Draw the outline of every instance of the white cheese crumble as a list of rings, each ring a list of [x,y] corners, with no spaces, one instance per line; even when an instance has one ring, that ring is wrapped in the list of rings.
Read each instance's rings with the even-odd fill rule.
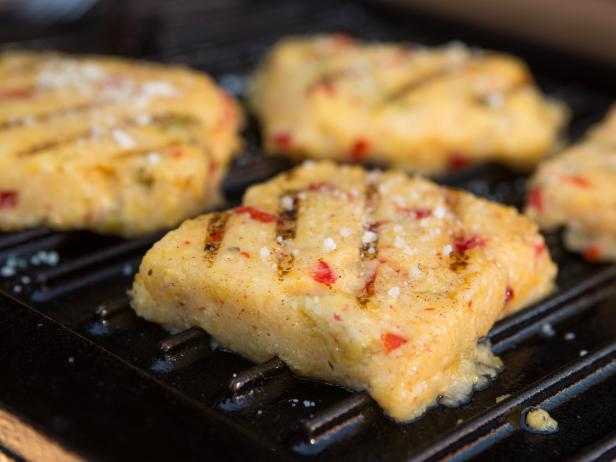
[[[405,240],[399,236],[396,236],[394,242],[394,247],[401,249],[406,248],[407,246],[407,244]]]
[[[419,278],[422,274],[421,270],[416,266],[412,266],[409,271],[409,276],[412,278]]]
[[[443,247],[442,252],[445,256],[449,256],[451,253],[453,249],[453,247],[449,244],[448,244]]]
[[[294,205],[294,202],[292,197],[288,196],[283,196],[280,201],[283,208],[283,209],[288,211],[293,209]]]
[[[167,82],[163,81],[158,81],[152,80],[144,83],[143,87],[143,91],[146,95],[150,96],[154,96],[171,97],[176,96],[178,93],[177,89],[171,84]]]
[[[332,251],[336,249],[336,243],[330,236],[323,241],[323,247],[325,251]]]
[[[345,237],[349,237],[351,235],[351,231],[348,228],[344,227],[342,228],[341,228],[339,232],[341,236]]]
[[[433,216],[437,218],[444,218],[446,213],[445,208],[441,206],[437,206],[433,211]]]
[[[502,93],[497,92],[493,92],[486,95],[485,96],[485,101],[488,106],[492,108],[497,108],[502,106],[504,102],[504,97]]]
[[[161,160],[161,156],[159,153],[155,152],[151,152],[147,154],[147,160],[149,164],[154,165],[158,164]]]
[[[395,286],[388,290],[388,295],[393,298],[397,298],[400,294],[400,290],[399,287]]]
[[[266,247],[261,247],[260,251],[260,255],[261,259],[265,260],[266,259],[269,257],[270,253],[269,249]]]
[[[148,125],[152,120],[152,118],[149,114],[145,114],[145,113],[137,116],[136,120],[138,124],[144,126],[144,125]]]
[[[366,231],[362,236],[362,243],[364,244],[368,244],[376,241],[378,236],[375,232],[370,231]]]
[[[127,134],[123,131],[118,129],[112,130],[112,137],[122,148],[129,149],[135,146],[135,141]]]

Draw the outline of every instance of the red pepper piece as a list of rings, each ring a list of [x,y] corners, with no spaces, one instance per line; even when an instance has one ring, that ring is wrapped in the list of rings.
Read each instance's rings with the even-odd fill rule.
[[[317,282],[328,285],[335,284],[337,277],[331,268],[328,263],[321,259],[319,259],[315,271],[311,273],[312,278]]]
[[[505,304],[508,304],[514,297],[515,296],[513,288],[512,288],[509,286],[507,286],[505,294]]]
[[[292,134],[289,132],[280,132],[275,134],[274,134],[272,139],[274,143],[277,146],[282,148],[286,148],[290,146],[292,142]]]
[[[249,257],[250,259],[250,253],[249,253],[245,251],[241,251],[240,254],[242,256],[248,259]]]
[[[368,152],[370,145],[369,141],[362,138],[358,138],[353,144],[350,150],[349,154],[350,160],[354,162],[358,162],[362,160]]]
[[[542,242],[540,242],[534,245],[535,256],[539,256],[545,252],[546,248],[544,243]]]
[[[544,209],[543,193],[542,189],[537,187],[530,190],[528,197],[528,205],[536,210],[541,213]]]
[[[183,155],[184,154],[181,149],[177,148],[172,148],[170,152],[171,157],[176,158],[181,158]]]
[[[245,206],[240,206],[234,210],[234,214],[243,214],[247,215],[252,219],[260,222],[267,223],[275,222],[279,219],[276,215],[268,213],[253,207]]]
[[[0,100],[17,99],[23,99],[28,98],[32,95],[32,91],[28,89],[23,89],[16,88],[12,89],[0,89]]]
[[[426,218],[431,216],[433,210],[422,208],[416,208],[398,207],[397,210],[402,213],[414,219],[421,219]]]
[[[462,170],[466,168],[471,164],[471,160],[466,157],[462,154],[458,153],[452,153],[448,160],[448,169],[451,171],[457,171]]]
[[[115,75],[117,76],[111,76],[102,80],[98,84],[99,88],[103,90],[114,89],[121,87],[126,81],[124,77]]]
[[[585,178],[581,176],[575,175],[571,176],[568,176],[564,177],[564,180],[577,186],[585,188],[589,188],[591,185],[590,181]]]
[[[336,94],[336,87],[334,83],[330,80],[324,80],[321,84],[321,88],[330,96],[335,96]]]
[[[325,182],[320,182],[318,183],[311,183],[307,188],[311,191],[321,192],[326,191],[332,191],[336,189],[335,185]]]
[[[341,321],[341,319],[342,319],[340,315],[336,313],[335,312],[333,316],[336,321]]]
[[[354,45],[355,41],[350,35],[343,33],[336,33],[331,36],[333,42],[336,47],[342,50],[350,48]]]
[[[222,92],[221,96],[222,100],[222,108],[219,120],[218,121],[218,126],[223,127],[230,125],[237,117],[236,112],[236,108],[233,99],[228,93]]]
[[[389,332],[387,332],[381,335],[381,339],[383,346],[387,353],[388,353],[398,348],[409,341],[403,337],[397,335]]]
[[[454,249],[456,253],[461,254],[470,249],[477,247],[481,247],[485,244],[485,240],[475,235],[468,237],[458,237],[454,238]]]
[[[5,209],[14,208],[17,204],[17,192],[13,191],[0,191],[0,210]]]
[[[592,262],[597,262],[601,259],[602,255],[602,252],[600,247],[596,245],[592,245],[583,250],[583,256],[587,261]]]

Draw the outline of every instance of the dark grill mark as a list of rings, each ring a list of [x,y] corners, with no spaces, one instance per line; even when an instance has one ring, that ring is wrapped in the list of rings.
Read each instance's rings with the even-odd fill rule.
[[[449,268],[454,272],[460,272],[465,269],[468,265],[468,255],[464,253],[452,252],[449,257],[451,258]]]
[[[87,130],[62,139],[51,140],[32,147],[26,150],[20,151],[15,154],[17,156],[27,156],[39,154],[50,149],[56,148],[73,143],[77,141],[91,137],[94,133],[93,129],[89,128]],[[137,119],[131,115],[119,120],[117,124],[105,128],[110,134],[112,130],[122,130],[140,125]],[[168,121],[184,120],[183,116],[173,115],[161,115],[153,119],[150,125],[157,125],[166,130],[166,124],[171,123]],[[135,150],[131,151],[123,151],[120,155],[115,157],[125,156],[142,155],[155,149],[166,148],[178,143],[170,142],[162,146]],[[184,136],[179,132],[175,132],[182,138],[187,138],[187,142],[194,145],[200,145],[197,140]]]
[[[463,67],[458,65],[459,66],[452,66],[439,69],[434,71],[423,77],[410,80],[399,88],[385,96],[384,101],[386,103],[394,102],[404,96],[408,96],[409,94],[418,90],[441,78],[455,73],[460,71]]]
[[[296,235],[297,224],[297,220],[299,209],[299,201],[298,192],[293,191],[284,193],[280,196],[280,200],[286,196],[290,197],[292,201],[292,206],[290,210],[280,206],[279,217],[276,227],[276,237],[280,236],[284,241],[294,239]],[[280,279],[290,272],[294,263],[294,255],[286,249],[283,243],[279,243],[280,248],[277,252],[277,263],[278,275]]]
[[[497,92],[497,93],[503,97],[503,101],[512,96],[519,91],[527,86],[532,83],[532,79],[528,78],[524,80],[516,83],[509,87]],[[489,107],[489,95],[479,94],[474,97],[476,103],[480,105]]]
[[[379,241],[378,230],[380,223],[369,219],[367,223],[364,227],[364,232],[373,232],[378,235],[374,241],[366,243],[362,243],[360,250],[361,267],[366,268],[366,264],[376,259],[378,255],[378,243]],[[358,302],[362,307],[366,306],[369,300],[374,294],[374,287],[377,270],[376,268],[370,276],[361,292],[357,298]],[[377,185],[374,183],[369,183],[366,190],[365,197],[366,208],[369,214],[377,207],[380,197]]]
[[[9,119],[4,121],[0,121],[0,130],[4,130],[17,127],[24,126],[28,120],[32,120],[37,123],[51,120],[54,118],[73,113],[85,113],[95,108],[104,106],[107,102],[94,102],[88,101],[72,107],[49,111],[49,112],[31,116],[24,116],[17,119]]]
[[[227,222],[230,216],[229,212],[214,212],[209,220],[207,230],[204,247],[206,261],[211,265],[214,261],[224,237]]]

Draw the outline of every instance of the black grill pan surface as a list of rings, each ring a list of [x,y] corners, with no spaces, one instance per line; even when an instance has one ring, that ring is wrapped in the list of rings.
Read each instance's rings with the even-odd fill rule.
[[[295,377],[278,358],[258,366],[218,347],[199,327],[172,335],[156,325],[140,319],[130,310],[126,293],[143,254],[162,234],[128,241],[84,232],[60,233],[37,229],[0,235],[0,408],[87,460],[359,460],[613,460],[616,456],[616,266],[588,263],[563,249],[558,233],[547,236],[548,245],[559,266],[558,291],[545,300],[497,323],[488,336],[506,368],[487,389],[476,392],[468,403],[458,408],[435,406],[414,423],[398,424],[385,417],[367,394]],[[563,99],[572,108],[571,139],[575,139],[603,115],[616,93],[616,69],[411,12],[403,12],[379,4],[330,1],[148,2],[145,26],[138,13],[145,3],[133,1],[131,10],[119,1],[102,4],[97,34],[77,44],[75,32],[27,42],[25,46],[97,52],[116,51],[164,61],[186,63],[212,73],[224,87],[242,98],[247,74],[275,40],[289,33],[346,32],[363,38],[419,41],[431,45],[460,39],[474,45],[514,52],[528,60],[541,86],[551,95]],[[451,175],[438,181],[508,204],[522,205],[526,176],[490,164]],[[289,161],[262,156],[254,121],[246,129],[247,147],[234,165],[224,185],[231,204],[239,199],[247,186],[290,167]],[[548,410],[559,423],[559,432],[549,435],[530,434],[521,423],[525,411],[534,405]],[[123,17],[124,30],[110,40],[105,19]],[[20,460],[7,442],[0,441],[0,454]]]

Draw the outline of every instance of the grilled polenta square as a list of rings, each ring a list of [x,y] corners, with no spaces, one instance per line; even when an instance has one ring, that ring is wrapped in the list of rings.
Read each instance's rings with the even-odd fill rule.
[[[589,132],[585,139],[567,149],[560,155],[541,164],[530,182],[527,204],[527,212],[545,231],[564,227],[564,241],[567,248],[573,251],[582,253],[588,261],[616,261],[616,107],[614,107],[604,121]]]
[[[236,103],[204,74],[181,67],[165,66],[104,57],[71,56],[48,53],[8,52],[0,55],[0,230],[14,230],[41,225],[57,229],[85,229],[128,236],[138,235],[173,226],[221,201],[219,186],[233,154],[241,146],[238,134],[241,118]]]
[[[223,346],[259,362],[278,355],[298,374],[368,391],[391,417],[406,421],[420,414],[441,394],[451,401],[462,398],[487,371],[498,368],[499,361],[476,344],[497,319],[545,296],[552,288],[556,269],[533,222],[512,209],[396,171],[367,173],[363,168],[322,163],[308,163],[248,190],[240,207],[191,219],[159,241],[145,256],[132,290],[132,306],[143,318],[179,329],[200,325]]]
[[[559,135],[566,119],[566,111],[562,105],[546,98],[533,82],[530,72],[520,60],[504,54],[470,49],[458,44],[436,48],[426,48],[410,44],[364,43],[342,35],[284,39],[276,45],[252,78],[249,101],[260,121],[265,149],[271,153],[303,158],[363,161],[431,174],[462,168],[470,163],[496,161],[520,168],[530,168],[559,143]]]

